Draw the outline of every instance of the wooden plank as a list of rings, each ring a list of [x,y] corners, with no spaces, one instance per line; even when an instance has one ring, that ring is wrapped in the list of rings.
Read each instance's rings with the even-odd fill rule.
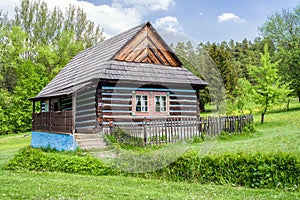
[[[78,123],[74,124],[76,125],[76,128],[79,128],[82,127],[80,128],[84,127],[82,128],[87,127],[93,127],[91,126],[96,127],[96,121],[89,121],[91,122]]]
[[[119,60],[132,62],[133,61],[144,62],[148,62],[157,64],[161,64],[175,66],[180,66],[181,64],[179,60],[177,62],[175,54],[170,53],[168,48],[167,46],[159,36],[158,37],[156,33],[154,33],[154,29],[151,28],[147,26],[145,26],[132,40],[115,55],[114,59]],[[153,56],[152,54],[149,59],[150,52],[148,48],[147,52],[148,56],[142,59],[142,55],[146,55],[146,52],[140,51],[147,48],[150,46],[154,50],[155,53],[152,52]]]
[[[101,98],[118,98],[116,99],[121,98],[125,98],[129,99],[127,98],[132,98],[132,94],[130,93],[107,93],[103,94],[102,92]]]
[[[163,54],[160,49],[157,48],[155,44],[154,44],[152,40],[148,40],[148,46],[153,53],[157,58],[158,59],[160,60],[160,64],[161,63],[164,65],[170,66],[171,65],[168,60],[167,60]]]
[[[132,62],[142,62],[140,61],[141,57],[146,57],[148,54],[146,47],[147,45],[147,38],[144,38],[140,44],[126,56],[125,61]]]
[[[129,41],[125,47],[124,47],[115,55],[114,59],[123,61],[127,61],[126,59],[130,52],[134,51],[134,50],[147,36],[147,29],[145,26],[134,38]]]
[[[176,55],[172,54],[171,54],[163,43],[161,39],[149,28],[148,33],[149,39],[153,42],[151,43],[155,44],[156,48],[160,50],[162,55],[163,55],[170,65],[174,67],[178,67],[182,65],[178,62],[177,61],[174,56]]]
[[[153,63],[156,64],[166,64],[162,62],[161,59],[158,58],[149,47],[147,47],[148,55],[151,60],[153,60]],[[168,64],[170,63],[165,63]]]
[[[79,122],[91,120],[96,120],[97,116],[96,118],[96,114],[88,116],[76,116],[76,122],[74,123]]]

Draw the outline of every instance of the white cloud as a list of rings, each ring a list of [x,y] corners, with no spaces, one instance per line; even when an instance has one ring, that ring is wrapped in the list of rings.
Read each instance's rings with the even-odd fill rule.
[[[222,13],[222,14],[218,16],[218,22],[222,23],[221,22],[233,21],[233,22],[238,24],[245,23],[246,21],[245,19],[241,18],[233,13]]]
[[[168,11],[170,7],[174,6],[175,4],[175,0],[113,0],[113,4],[111,5],[121,5],[121,7],[130,7],[143,8],[143,10],[158,11]]]
[[[58,6],[64,11],[70,4],[83,8],[87,15],[88,19],[100,25],[104,30],[104,35],[109,36],[114,35],[120,32],[137,25],[143,21],[145,16],[146,16],[152,12],[159,11],[166,11],[170,8],[175,5],[175,0],[112,0],[111,4],[94,5],[94,4],[85,1],[75,0],[52,0],[47,2],[48,8],[52,9],[56,6]],[[9,12],[9,16],[13,16],[15,4],[19,5],[22,0],[6,0],[4,4],[0,3],[0,10],[3,10],[5,12]]]
[[[182,31],[182,27],[180,26],[178,21],[176,17],[170,16],[165,16],[167,17],[159,18],[158,18],[155,22],[154,26],[158,28],[163,29],[170,31],[176,32],[180,32]]]

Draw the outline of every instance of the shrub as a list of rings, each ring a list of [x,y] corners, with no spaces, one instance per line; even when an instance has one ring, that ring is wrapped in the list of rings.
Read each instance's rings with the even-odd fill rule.
[[[229,138],[230,134],[227,132],[222,130],[220,133],[219,138],[222,140],[226,140]]]
[[[119,128],[115,128],[110,136],[108,136],[109,141],[110,139],[112,143],[118,143],[122,144],[129,145],[143,146],[144,143],[143,138],[140,138],[132,136],[125,131]]]
[[[198,155],[198,152],[192,151],[179,158],[168,166],[152,174],[153,176],[164,177],[171,180],[178,181],[197,181],[201,183],[208,183],[212,182],[218,184],[230,184],[236,186],[245,186],[253,188],[274,188],[281,187],[298,188],[300,181],[300,159],[298,154],[284,153],[263,154],[259,153],[250,155],[244,153],[217,155],[209,155],[202,158]]]
[[[247,133],[251,133],[256,132],[256,128],[254,124],[252,123],[253,124],[249,124],[243,128],[242,132]]]
[[[201,136],[194,136],[192,142],[193,143],[195,144],[203,142],[204,140],[202,136],[202,133]]]
[[[154,157],[150,154],[141,155],[138,160],[135,154],[126,154],[116,160],[117,162],[113,163],[114,168],[108,166],[98,159],[87,154],[82,154],[78,155],[74,154],[57,152],[45,152],[40,149],[28,148],[23,149],[10,160],[5,168],[13,170],[49,171],[95,175],[114,175],[121,174],[125,175],[164,179],[176,181],[187,181],[203,183],[228,184],[235,186],[244,186],[254,188],[287,188],[295,190],[300,184],[300,158],[299,154],[287,153],[282,152],[274,153],[258,153],[254,154],[238,153],[231,153],[220,155],[208,155],[204,157],[200,156],[197,151],[189,151],[172,162],[162,162],[174,159],[167,154],[160,157]],[[124,167],[127,169],[139,169],[139,171],[123,172]],[[157,170],[150,172],[145,172],[145,169],[150,170]],[[163,167],[160,163],[166,164]]]
[[[29,147],[22,149],[19,153],[15,155],[13,159],[8,162],[5,168],[8,169],[39,171],[59,172],[74,173],[96,175],[105,175],[112,172],[112,170],[98,159],[89,155],[80,155],[63,153],[51,152],[46,152],[41,149],[36,149]]]

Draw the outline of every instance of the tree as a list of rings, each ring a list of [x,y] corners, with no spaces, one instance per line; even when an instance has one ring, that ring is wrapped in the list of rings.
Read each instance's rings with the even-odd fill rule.
[[[294,92],[298,97],[300,103],[300,53],[299,49],[300,45],[300,4],[291,10],[284,9],[280,12],[277,12],[269,17],[265,23],[259,28],[260,34],[264,37],[273,41],[275,45],[276,51],[276,56],[277,60],[281,60],[279,67],[279,72],[281,76],[285,82],[290,82],[290,85]]]
[[[226,96],[226,92],[223,80],[220,72],[218,68],[213,60],[207,51],[200,47],[198,47],[197,59],[195,67],[199,73],[201,78],[206,82],[209,84],[201,93],[200,91],[200,103],[204,102],[206,103],[211,102],[215,104],[217,108],[217,112],[222,111],[221,109],[224,104],[224,103]]]
[[[46,2],[36,1],[22,0],[21,5],[16,7],[15,12],[15,18],[10,20],[0,10],[0,134],[16,133],[22,131],[30,130],[32,105],[27,99],[35,96],[79,51],[96,44],[103,40],[102,32],[98,26],[95,26],[93,22],[87,20],[86,15],[83,10],[70,5],[65,14],[57,7],[52,11],[48,10]]]
[[[244,112],[247,105],[252,99],[251,85],[249,81],[245,78],[239,78],[238,81],[236,88],[232,96],[230,97],[233,99],[232,101],[234,108],[237,108],[244,116],[245,112]]]
[[[204,89],[200,91],[200,109],[203,110],[206,103],[213,102],[216,106],[218,112],[223,105],[226,94],[224,85],[221,73],[209,54],[203,46],[203,44],[199,44],[199,45],[195,51],[191,43],[192,42],[178,42],[175,48],[175,53],[180,59],[184,67],[188,69],[192,73],[208,83],[210,84]]]
[[[220,44],[214,43],[210,44],[210,43],[200,45],[209,55],[214,62],[223,80],[224,84],[225,87],[228,93],[232,93],[237,83],[238,74],[237,73],[236,64],[235,66],[233,61],[232,63],[230,48],[227,43],[228,42],[223,42]]]
[[[261,123],[264,123],[264,117],[267,112],[272,106],[280,101],[280,100],[285,98],[291,91],[289,88],[289,84],[283,83],[278,75],[278,71],[277,67],[279,62],[271,63],[270,56],[268,52],[268,45],[265,45],[264,52],[261,56],[261,62],[260,66],[249,65],[249,73],[251,77],[252,87],[253,94],[255,102],[259,105],[261,113]]]
[[[45,67],[39,64],[35,64],[30,60],[26,60],[17,68],[16,75],[19,80],[14,88],[12,101],[13,105],[13,112],[9,114],[11,121],[13,121],[14,126],[13,130],[17,132],[20,131],[24,132],[31,130],[31,121],[32,103],[27,99],[36,95],[43,87],[48,81],[47,74]]]

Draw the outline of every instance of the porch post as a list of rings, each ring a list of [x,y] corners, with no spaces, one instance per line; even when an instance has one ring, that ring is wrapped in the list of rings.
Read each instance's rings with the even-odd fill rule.
[[[52,129],[52,100],[53,99],[49,98],[49,119],[50,123],[49,130],[51,133]]]
[[[197,102],[196,105],[197,106],[196,113],[197,111],[196,120],[196,126],[198,130],[198,136],[202,136],[202,125],[200,119],[201,121],[200,112],[200,95],[199,88],[197,88],[196,91]],[[197,126],[198,123],[198,128]]]
[[[76,93],[73,93],[72,96],[72,133],[73,135],[76,131],[75,123],[76,113],[76,97],[77,97]]]
[[[33,108],[32,106],[33,110],[32,108],[32,113],[35,113],[35,100],[33,100]]]

